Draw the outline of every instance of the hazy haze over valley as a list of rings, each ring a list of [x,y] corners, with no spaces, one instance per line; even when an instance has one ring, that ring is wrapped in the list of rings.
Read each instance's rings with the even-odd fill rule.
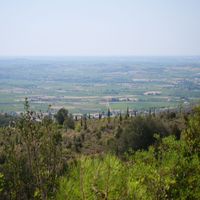
[[[197,102],[200,95],[200,57],[22,57],[10,58],[0,58],[0,110],[4,112],[11,111],[23,111],[23,106],[24,98],[28,97],[34,109],[46,111],[50,103],[53,110],[57,110],[62,107],[68,108],[71,112],[79,112],[84,113],[106,111],[108,107],[113,110],[124,111],[128,107],[135,110],[142,109],[147,109],[151,107],[163,108],[174,107],[181,104],[186,104]]]

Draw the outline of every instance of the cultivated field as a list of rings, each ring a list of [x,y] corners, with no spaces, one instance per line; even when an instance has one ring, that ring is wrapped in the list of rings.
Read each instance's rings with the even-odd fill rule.
[[[151,107],[162,108],[173,107],[182,104],[197,102],[200,97],[200,57],[65,57],[52,58],[50,57],[27,57],[23,58],[0,58],[0,112],[22,111],[24,98],[28,97],[34,109],[46,111],[50,104],[54,110],[64,107],[68,109],[72,112],[81,113],[106,111],[108,107],[114,110],[124,110],[128,107],[131,109],[146,109]]]

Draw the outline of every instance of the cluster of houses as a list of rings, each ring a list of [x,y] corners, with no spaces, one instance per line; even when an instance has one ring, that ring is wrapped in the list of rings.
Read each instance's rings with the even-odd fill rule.
[[[84,118],[87,119],[101,119],[111,117],[115,117],[124,116],[128,115],[130,117],[141,116],[154,115],[165,112],[179,112],[179,110],[177,110],[181,108],[171,108],[167,107],[157,108],[154,107],[154,108],[145,109],[141,110],[136,110],[127,108],[126,111],[116,110],[111,110],[109,107],[108,110],[106,112],[104,111],[93,113],[84,113],[86,114],[80,113],[72,113],[73,119],[76,120],[80,120]],[[57,112],[59,110],[52,110],[48,112],[42,112],[43,116],[51,116],[53,119],[54,117],[54,116]],[[18,116],[22,113],[20,112],[7,112],[7,114],[14,116]],[[183,106],[184,110],[187,110],[187,107],[191,110],[192,105],[186,105],[184,104]],[[0,112],[0,114],[5,114],[4,112]]]
[[[117,117],[121,115],[127,115],[131,117],[134,117],[139,115],[142,116],[157,114],[161,112],[165,112],[169,110],[169,108],[156,108],[158,109],[152,108],[144,110],[135,110],[127,108],[127,110],[125,111],[118,110],[114,110],[108,109],[108,111],[106,112],[87,113],[86,114],[78,113],[76,113],[72,114],[74,119],[76,120],[80,120],[81,118],[85,117],[89,119],[101,119],[109,117]]]

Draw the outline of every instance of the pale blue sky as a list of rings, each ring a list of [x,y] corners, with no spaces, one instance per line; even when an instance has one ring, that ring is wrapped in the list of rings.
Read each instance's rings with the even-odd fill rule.
[[[71,55],[84,56],[94,55],[105,56],[120,55],[124,56],[129,55],[200,55],[200,0],[0,0],[0,56],[13,55],[21,56],[30,55],[53,55],[57,56],[60,55],[73,56]]]

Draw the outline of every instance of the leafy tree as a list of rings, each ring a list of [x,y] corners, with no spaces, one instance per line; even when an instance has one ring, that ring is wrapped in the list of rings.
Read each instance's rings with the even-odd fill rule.
[[[81,115],[81,119],[80,124],[82,128],[83,125],[83,117]]]
[[[101,112],[100,114],[99,112],[99,118],[98,116],[99,120],[101,120],[102,116]]]
[[[66,117],[63,124],[66,130],[67,128],[74,129],[75,127],[75,123],[74,122],[73,115],[71,114],[67,117]]]
[[[0,127],[5,127],[10,125],[14,123],[17,123],[15,122],[19,119],[17,117],[9,115],[5,113],[6,114],[0,114]]]
[[[107,115],[108,118],[110,118],[111,114],[110,108],[108,108]]]
[[[158,133],[164,136],[168,134],[168,132],[164,125],[163,126],[162,122],[155,118],[149,117],[138,117],[140,116],[133,118],[125,124],[124,125],[123,130],[120,136],[117,140],[118,145],[119,147],[119,151],[122,152],[128,151],[130,149],[136,150],[141,149],[147,149],[150,145],[154,143],[155,139],[153,134]]]
[[[3,191],[4,187],[4,176],[1,172],[0,174],[0,195]]]
[[[129,107],[127,107],[127,109],[125,117],[126,119],[129,118],[130,114],[129,113]]]
[[[122,115],[120,111],[119,120],[121,123],[123,119],[122,116]]]
[[[66,108],[61,108],[57,113],[55,116],[55,117],[57,121],[60,125],[64,125],[63,124],[66,118],[68,118],[68,110],[64,109]]]
[[[85,114],[84,117],[84,130],[87,130],[87,118]]]
[[[200,155],[200,106],[194,109],[195,112],[194,112],[193,116],[191,116],[188,122],[187,128],[186,129],[183,133],[182,136],[185,140],[188,146],[190,154],[197,153]]]
[[[57,193],[57,199],[60,200],[66,199],[70,200],[79,199],[108,199],[112,200],[121,199],[125,199],[126,194],[127,190],[126,185],[126,181],[127,177],[125,168],[120,160],[113,156],[107,155],[103,160],[99,158],[93,158],[95,159],[85,157],[81,157],[78,161],[77,165],[73,165],[70,169],[70,173],[69,178],[63,177],[60,181],[60,185],[59,189]]]
[[[101,157],[82,157],[78,159],[76,164],[71,166],[69,176],[60,179],[60,185],[57,194],[57,199],[105,199],[112,200],[119,199],[128,200],[135,199],[148,200],[189,199],[199,200],[200,196],[200,161],[197,153],[188,157],[186,150],[187,143],[183,140],[176,140],[174,136],[166,137],[162,139],[157,134],[156,139],[159,142],[157,147],[152,146],[147,150],[137,151],[126,158],[126,162],[123,162],[118,158],[114,156],[108,155]]]
[[[61,145],[62,137],[57,126],[48,117],[44,118],[42,114],[38,114],[30,110],[30,108],[27,98],[25,101],[25,113],[21,115],[21,117],[15,127],[9,127],[2,130],[3,139],[3,143],[1,146],[3,149],[5,160],[0,166],[0,168],[4,176],[5,182],[5,188],[3,192],[3,199],[46,199],[50,197],[55,193],[57,185],[57,177],[62,169],[62,147]]]

